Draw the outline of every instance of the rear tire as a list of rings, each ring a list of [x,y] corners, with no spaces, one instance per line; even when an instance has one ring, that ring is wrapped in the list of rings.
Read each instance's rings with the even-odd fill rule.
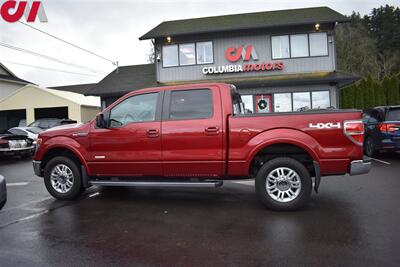
[[[270,160],[261,167],[256,176],[255,187],[258,198],[266,207],[273,210],[282,211],[297,210],[304,207],[307,203],[310,197],[312,189],[312,181],[309,172],[303,164],[294,159],[286,157],[281,157]]]
[[[79,197],[85,190],[82,184],[81,174],[77,165],[74,161],[66,157],[60,156],[52,159],[47,163],[44,172],[44,182],[47,189],[50,194],[55,198],[61,200],[73,200]]]
[[[376,155],[377,153],[376,149],[375,148],[375,144],[374,146],[373,140],[371,136],[367,137],[367,138],[365,142],[365,150],[364,148],[365,153],[368,157],[372,157]]]

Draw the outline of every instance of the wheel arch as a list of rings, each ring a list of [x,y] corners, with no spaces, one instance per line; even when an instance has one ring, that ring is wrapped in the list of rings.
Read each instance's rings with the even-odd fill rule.
[[[79,169],[80,169],[83,165],[87,172],[87,166],[86,162],[83,157],[77,150],[72,147],[60,145],[56,146],[53,146],[47,149],[47,150],[43,156],[41,162],[41,168],[44,170],[48,162],[53,158],[59,156],[64,156],[71,159],[72,160],[77,164]]]

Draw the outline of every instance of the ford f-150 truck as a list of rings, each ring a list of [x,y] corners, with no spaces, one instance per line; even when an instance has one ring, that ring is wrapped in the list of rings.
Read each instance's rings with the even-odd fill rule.
[[[308,202],[313,186],[317,192],[321,176],[349,174],[353,175],[367,173],[370,169],[370,162],[363,158],[363,144],[364,130],[360,112],[352,110],[325,110],[288,113],[248,114],[235,87],[227,84],[211,83],[150,88],[131,92],[121,98],[107,108],[89,123],[61,126],[46,131],[40,134],[33,163],[35,174],[44,178],[45,185],[50,194],[58,199],[75,199],[90,185],[117,186],[180,186],[191,187],[220,186],[224,180],[249,179],[255,178],[255,187],[258,198],[271,210],[294,210],[302,207]]]

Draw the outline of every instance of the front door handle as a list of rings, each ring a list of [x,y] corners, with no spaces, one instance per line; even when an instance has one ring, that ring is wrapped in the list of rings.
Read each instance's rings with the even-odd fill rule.
[[[157,129],[151,129],[147,130],[147,136],[150,137],[158,137],[159,135],[159,130]]]
[[[204,129],[206,130],[205,131],[206,135],[218,135],[219,133],[219,127],[208,127]]]

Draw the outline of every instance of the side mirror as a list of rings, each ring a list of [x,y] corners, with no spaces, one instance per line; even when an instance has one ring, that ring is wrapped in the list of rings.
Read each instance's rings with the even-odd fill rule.
[[[107,123],[104,117],[104,115],[105,114],[101,113],[97,115],[96,118],[96,126],[99,128],[107,128]]]

